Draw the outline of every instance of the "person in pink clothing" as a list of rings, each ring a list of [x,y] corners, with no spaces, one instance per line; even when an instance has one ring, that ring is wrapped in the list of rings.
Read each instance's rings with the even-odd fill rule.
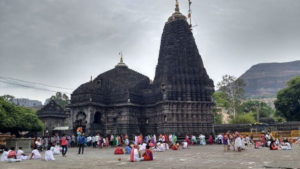
[[[61,138],[62,152],[62,156],[65,157],[66,157],[66,155],[68,148],[68,142],[66,138],[66,136],[64,133],[62,138]]]

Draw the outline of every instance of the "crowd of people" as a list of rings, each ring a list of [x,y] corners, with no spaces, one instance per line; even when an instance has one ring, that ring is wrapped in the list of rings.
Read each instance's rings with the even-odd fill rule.
[[[300,145],[300,137],[298,140],[279,138],[275,139],[267,133],[262,133],[259,139],[254,140],[254,136],[242,135],[238,132],[231,133],[230,131],[216,135],[213,140],[213,137],[211,134],[206,141],[204,134],[200,134],[198,137],[194,135],[186,135],[183,140],[179,143],[175,134],[164,134],[143,136],[143,134],[137,135],[132,135],[132,140],[130,141],[128,135],[113,135],[101,136],[100,134],[85,136],[84,132],[78,131],[77,135],[67,136],[64,134],[60,137],[57,133],[51,137],[42,137],[34,138],[33,149],[30,155],[24,153],[22,146],[16,152],[15,147],[11,147],[10,150],[6,149],[2,154],[1,161],[14,162],[18,162],[30,159],[40,159],[47,161],[55,161],[54,155],[61,155],[65,158],[69,147],[75,147],[76,144],[78,148],[78,154],[84,154],[84,147],[103,148],[116,147],[114,153],[117,155],[127,154],[131,156],[127,159],[130,161],[153,161],[153,152],[163,152],[169,150],[189,149],[189,146],[198,144],[201,145],[212,145],[213,143],[223,145],[224,151],[230,151],[231,149],[234,151],[240,152],[246,148],[244,147],[253,147],[256,149],[261,149],[264,147],[268,147],[272,150],[292,150],[292,144],[296,144]],[[46,150],[45,155],[43,159],[40,152],[40,151]]]

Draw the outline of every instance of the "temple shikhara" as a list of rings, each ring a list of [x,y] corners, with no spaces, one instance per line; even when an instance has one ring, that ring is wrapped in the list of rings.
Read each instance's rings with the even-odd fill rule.
[[[214,104],[212,99],[212,95],[214,91],[214,85],[207,73],[195,42],[191,28],[191,24],[187,22],[187,17],[180,13],[178,2],[176,2],[175,12],[170,16],[165,24],[162,35],[158,61],[156,68],[155,78],[153,82],[147,77],[131,69],[123,61],[122,55],[120,61],[113,69],[101,74],[87,83],[81,85],[71,94],[71,104],[68,106],[70,111],[70,127],[75,131],[80,127],[87,133],[114,134],[140,134],[173,133],[177,135],[194,134],[211,134],[213,131],[213,121],[212,108]]]

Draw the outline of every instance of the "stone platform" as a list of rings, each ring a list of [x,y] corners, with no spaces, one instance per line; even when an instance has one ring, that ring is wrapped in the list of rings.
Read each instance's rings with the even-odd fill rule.
[[[208,145],[204,146],[191,146],[190,149],[176,151],[172,150],[169,150],[165,152],[154,152],[154,161],[148,162],[136,162],[132,163],[127,161],[130,155],[113,155],[114,149],[110,148],[104,149],[85,148],[85,151],[83,155],[77,155],[77,148],[69,148],[66,158],[59,155],[54,156],[57,161],[49,162],[38,160],[30,160],[17,163],[8,163],[0,162],[0,168],[7,169],[9,168],[18,169],[28,168],[33,169],[49,168],[62,169],[80,169],[107,168],[111,169],[116,168],[135,168],[139,169],[170,168],[179,168],[183,169],[186,168],[191,169],[202,168],[206,169],[211,168],[222,168],[228,169],[237,168],[241,169],[258,168],[300,168],[299,156],[300,154],[300,147],[296,145],[293,145],[293,150],[284,150],[272,151],[267,148],[257,150],[252,147],[247,148],[244,152],[223,152],[223,147],[218,145],[213,145],[211,146]],[[121,161],[117,161],[119,157],[121,157]],[[44,157],[44,152],[42,152],[42,156]]]

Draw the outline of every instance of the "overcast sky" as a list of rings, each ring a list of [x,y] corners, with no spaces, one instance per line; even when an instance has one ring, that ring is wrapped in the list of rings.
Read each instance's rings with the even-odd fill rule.
[[[32,86],[54,91],[73,92],[70,90],[53,88],[5,79],[2,77],[7,77],[67,88],[75,89],[81,84],[89,81],[90,75],[94,77],[114,67],[119,61],[119,53],[122,49],[124,56],[124,62],[131,68],[153,79],[158,58],[161,37],[164,25],[168,18],[174,11],[174,0],[52,0],[0,0],[0,77],[0,81]],[[300,0],[193,0],[192,9],[193,25],[197,24],[193,32],[198,48],[210,77],[217,83],[225,73],[238,77],[255,64],[266,62],[286,62],[300,59],[300,24],[299,20],[300,14]],[[39,90],[30,89],[0,82],[0,95],[9,94],[19,97],[43,101],[55,93]],[[188,0],[179,0],[180,10],[183,14],[188,14]]]

